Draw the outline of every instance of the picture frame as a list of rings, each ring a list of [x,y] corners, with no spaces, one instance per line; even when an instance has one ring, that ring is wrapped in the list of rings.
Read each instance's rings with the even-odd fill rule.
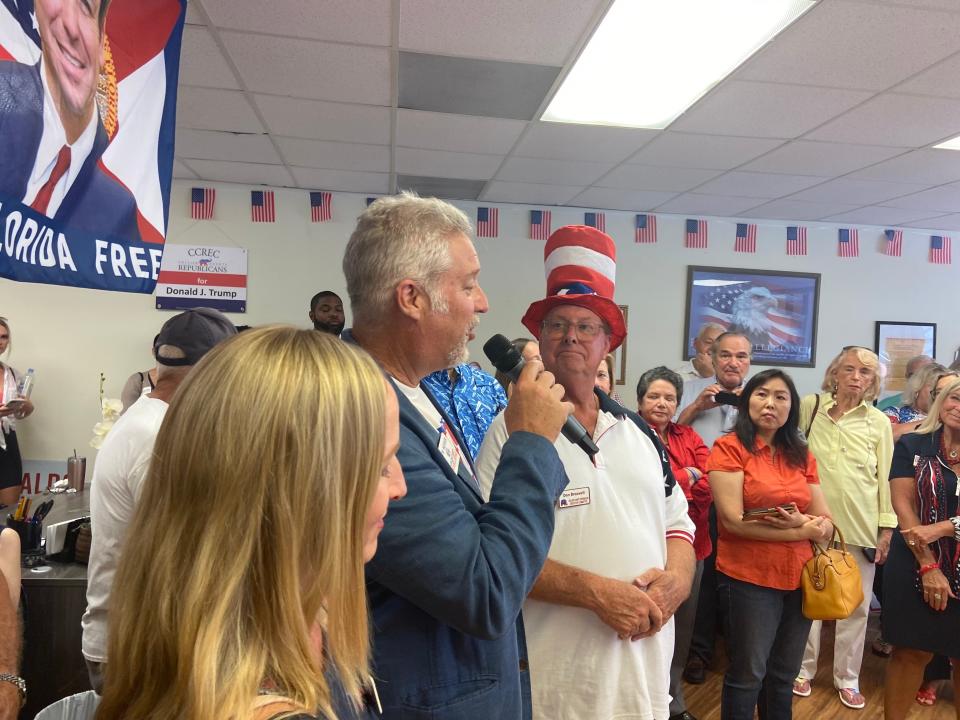
[[[616,376],[615,385],[626,385],[626,364],[627,338],[625,337],[622,344],[614,352],[614,367]],[[618,305],[623,314],[624,320],[624,326],[628,328],[628,317],[629,307],[626,305]]]
[[[752,364],[783,367],[815,367],[819,298],[821,274],[723,267],[688,266],[686,290],[686,312],[684,320],[683,359],[687,360],[695,356],[694,341],[701,327],[708,322],[716,323],[728,331],[742,332],[750,339],[752,348]]]
[[[894,321],[876,321],[875,327],[874,350],[880,359],[881,369],[881,387],[878,400],[903,392],[906,386],[906,365],[909,359],[918,355],[926,355],[936,358],[936,341],[937,323]]]

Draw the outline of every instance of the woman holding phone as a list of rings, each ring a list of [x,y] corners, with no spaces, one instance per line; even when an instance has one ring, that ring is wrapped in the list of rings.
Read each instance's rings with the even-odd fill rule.
[[[734,431],[717,439],[706,465],[718,515],[719,535],[717,554],[718,592],[726,627],[726,639],[730,660],[723,684],[721,711],[722,720],[753,720],[755,707],[760,709],[760,717],[787,720],[792,717],[792,684],[799,668],[811,621],[803,617],[800,578],[804,563],[813,556],[809,541],[827,542],[834,534],[828,507],[819,487],[816,460],[811,456],[799,427],[799,397],[791,378],[781,370],[771,369],[756,374],[743,389]],[[754,519],[749,510],[776,508]]]
[[[16,421],[24,419],[34,411],[34,406],[29,398],[21,398],[19,388],[23,376],[14,368],[8,364],[0,361],[0,384],[0,443],[0,506],[14,504],[18,500],[23,479],[22,461],[16,431]],[[6,318],[0,316],[0,356],[7,352],[11,343],[11,332],[9,322]]]
[[[833,666],[833,682],[842,704],[853,709],[864,708],[866,701],[858,687],[876,564],[885,563],[893,528],[898,524],[891,502],[888,478],[893,449],[891,423],[886,415],[871,404],[880,389],[879,361],[877,355],[866,348],[851,346],[843,349],[828,366],[822,385],[822,394],[806,396],[801,403],[801,421],[810,449],[817,461],[822,490],[836,522],[859,565],[864,594],[864,601],[848,618],[836,621]],[[804,698],[812,693],[811,681],[816,674],[822,627],[821,621],[813,621],[802,664],[793,693]]]

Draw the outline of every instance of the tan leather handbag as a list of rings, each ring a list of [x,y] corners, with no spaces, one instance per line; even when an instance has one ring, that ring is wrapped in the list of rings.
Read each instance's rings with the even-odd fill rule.
[[[802,609],[804,616],[812,620],[836,620],[848,618],[864,600],[864,596],[860,571],[855,557],[847,549],[843,535],[839,528],[834,525],[834,536],[825,548],[811,541],[814,556],[804,565],[801,576],[801,586],[803,594]],[[839,548],[834,548],[834,541],[839,537]]]

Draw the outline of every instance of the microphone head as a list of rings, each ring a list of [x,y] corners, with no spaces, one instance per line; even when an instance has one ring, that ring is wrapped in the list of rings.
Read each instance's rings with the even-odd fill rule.
[[[484,353],[497,369],[502,372],[507,373],[522,362],[522,357],[519,351],[516,350],[508,338],[501,334],[496,334],[489,339],[483,346]]]

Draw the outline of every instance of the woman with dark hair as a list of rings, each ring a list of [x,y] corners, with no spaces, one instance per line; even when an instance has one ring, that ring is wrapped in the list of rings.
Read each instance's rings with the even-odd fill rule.
[[[758,372],[745,386],[740,397],[738,418],[733,431],[715,441],[707,466],[718,517],[719,533],[717,556],[718,591],[726,628],[725,634],[730,660],[724,679],[721,712],[722,720],[751,720],[757,707],[761,718],[788,720],[792,717],[792,686],[798,671],[811,622],[803,616],[800,577],[804,563],[813,556],[809,541],[828,542],[834,533],[829,510],[819,486],[816,466],[799,426],[799,397],[791,377],[779,369]]]
[[[693,717],[687,712],[681,679],[692,639],[704,559],[712,552],[712,546],[708,526],[708,515],[713,496],[706,478],[706,462],[710,452],[699,435],[691,426],[680,425],[672,421],[683,393],[683,380],[679,374],[662,365],[647,371],[641,376],[637,388],[638,413],[657,434],[667,451],[672,471],[687,500],[689,516],[695,526],[694,550],[697,563],[690,595],[675,612],[675,633],[674,653],[670,668],[670,718],[687,720]]]

